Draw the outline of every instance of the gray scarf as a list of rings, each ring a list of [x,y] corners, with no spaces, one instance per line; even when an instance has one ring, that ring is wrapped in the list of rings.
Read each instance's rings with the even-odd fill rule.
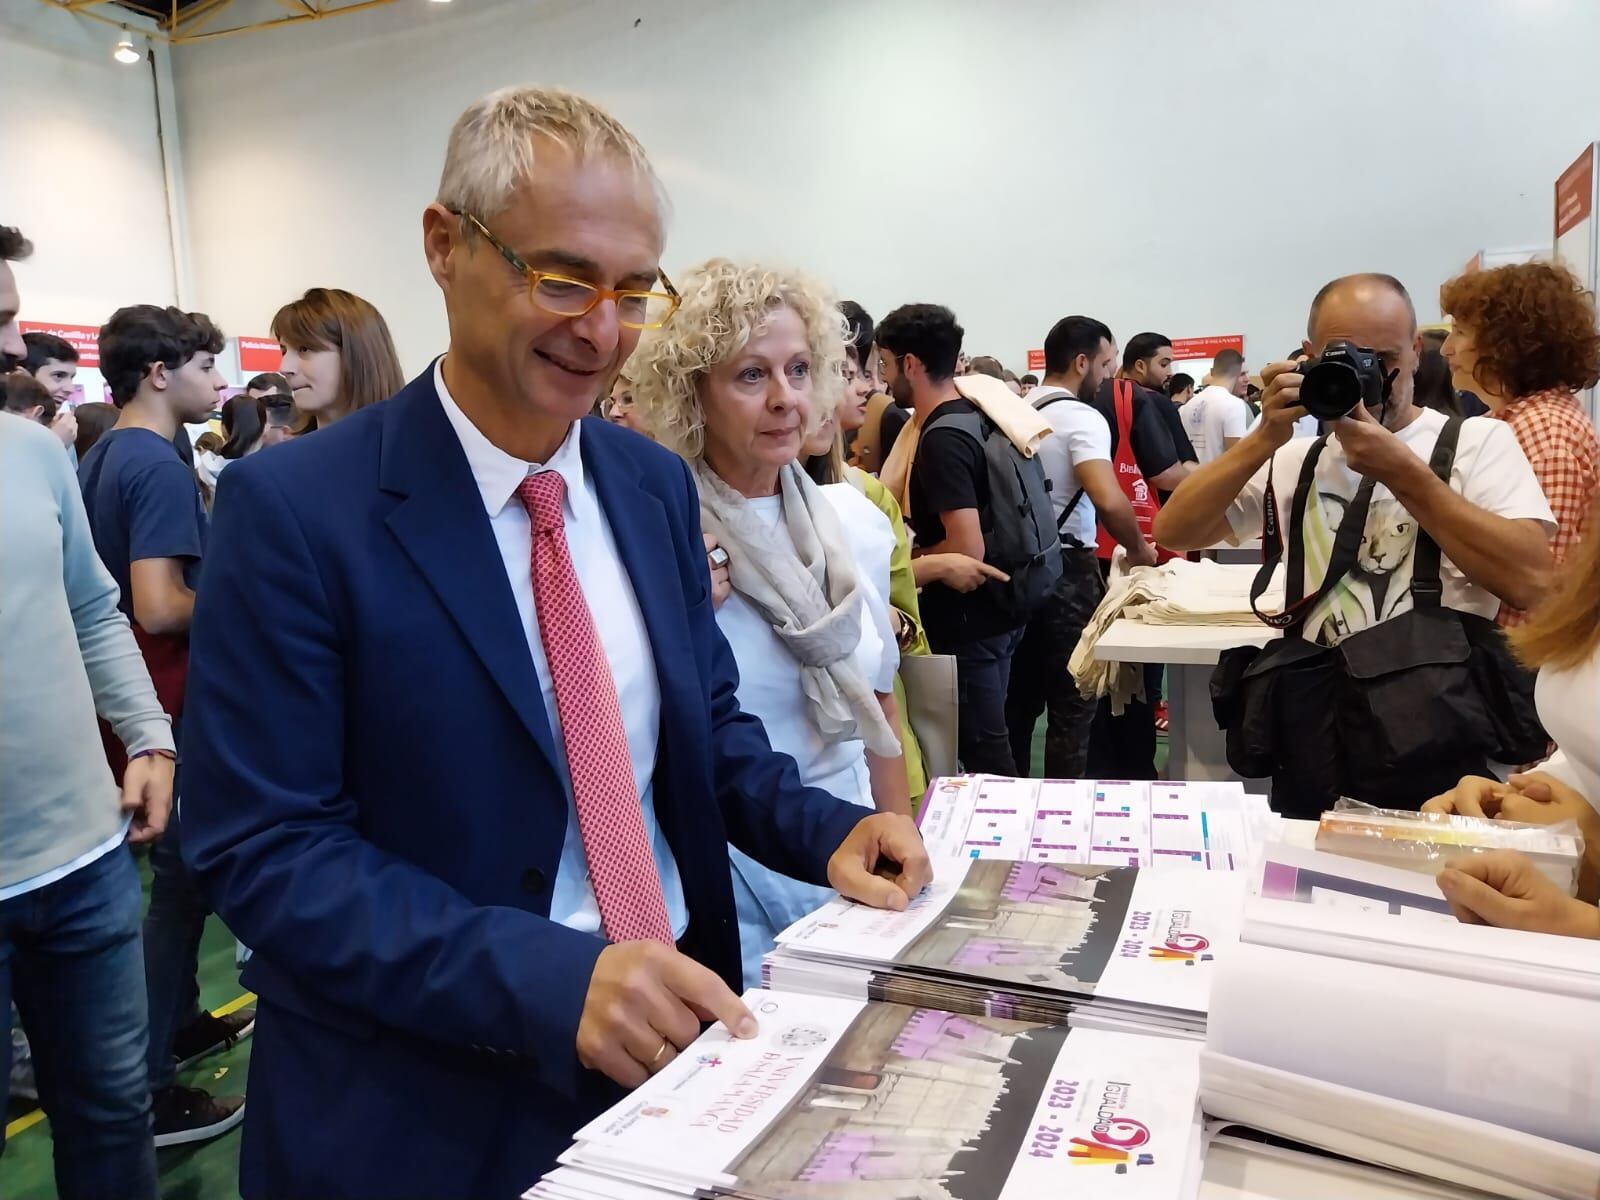
[[[855,564],[836,514],[820,489],[796,463],[779,471],[783,518],[797,553],[777,552],[766,526],[744,497],[724,483],[702,460],[692,465],[699,491],[702,527],[728,552],[731,585],[763,616],[799,664],[810,720],[829,742],[860,738],[875,753],[889,758],[900,755],[899,741],[884,717],[875,694],[851,658],[861,638],[860,586]]]

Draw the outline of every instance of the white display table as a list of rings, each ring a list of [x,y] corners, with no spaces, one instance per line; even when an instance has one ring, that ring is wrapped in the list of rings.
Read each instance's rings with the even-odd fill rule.
[[[1166,664],[1169,737],[1168,779],[1218,781],[1237,779],[1227,764],[1224,738],[1212,715],[1209,686],[1212,672],[1223,650],[1242,645],[1263,645],[1280,635],[1266,626],[1166,626],[1147,624],[1123,618],[1113,622],[1096,646],[1095,655],[1099,661]]]

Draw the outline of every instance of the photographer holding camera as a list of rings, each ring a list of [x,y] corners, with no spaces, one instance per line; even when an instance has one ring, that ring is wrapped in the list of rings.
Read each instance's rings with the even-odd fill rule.
[[[1269,365],[1260,421],[1247,436],[1183,483],[1155,519],[1158,542],[1179,551],[1262,534],[1266,560],[1256,594],[1283,554],[1288,556],[1284,614],[1258,614],[1288,636],[1265,651],[1228,651],[1213,687],[1219,720],[1229,731],[1229,760],[1242,775],[1274,774],[1278,799],[1313,815],[1341,794],[1414,809],[1429,797],[1429,782],[1468,762],[1489,764],[1535,740],[1530,694],[1491,627],[1502,601],[1523,609],[1538,600],[1553,574],[1548,539],[1553,523],[1548,503],[1514,437],[1500,422],[1455,419],[1413,404],[1413,379],[1420,351],[1414,306],[1398,279],[1362,273],[1333,280],[1312,301],[1305,347],[1310,361]],[[1295,422],[1309,414],[1325,421],[1326,437],[1292,439]],[[1482,686],[1490,678],[1503,681],[1511,699]],[[1295,744],[1321,734],[1315,754]],[[1403,618],[1381,637],[1371,631]],[[1408,713],[1404,730],[1391,716]]]

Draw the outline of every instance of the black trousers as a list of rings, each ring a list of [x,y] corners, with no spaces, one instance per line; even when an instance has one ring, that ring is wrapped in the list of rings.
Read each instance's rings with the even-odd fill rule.
[[[1020,774],[1029,774],[1034,729],[1041,714],[1048,713],[1044,769],[1047,779],[1085,778],[1091,727],[1097,703],[1081,696],[1067,666],[1084,629],[1107,590],[1092,549],[1063,549],[1063,575],[1050,601],[1030,620],[1013,662],[1006,704],[1006,716],[1013,757]]]
[[[958,753],[964,772],[1016,776],[1006,721],[1006,702],[1009,676],[1023,631],[1019,629],[955,644],[934,643],[935,652],[951,654],[956,658],[958,682]]]
[[[1157,743],[1154,704],[1147,701],[1129,700],[1120,716],[1112,716],[1109,698],[1102,698],[1098,704],[1090,730],[1089,751],[1086,769],[1087,778],[1121,780],[1154,780],[1159,777],[1154,763]],[[1159,697],[1164,667],[1160,664],[1148,664],[1145,668],[1146,696]]]

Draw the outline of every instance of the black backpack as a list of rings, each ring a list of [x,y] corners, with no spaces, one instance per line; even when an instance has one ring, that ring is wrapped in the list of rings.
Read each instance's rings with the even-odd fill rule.
[[[1304,458],[1288,527],[1284,529],[1270,484],[1265,501],[1262,566],[1251,591],[1254,608],[1288,545],[1284,613],[1256,615],[1285,634],[1262,648],[1240,647],[1224,651],[1211,683],[1214,716],[1226,735],[1229,766],[1246,778],[1273,776],[1273,809],[1287,816],[1315,819],[1343,795],[1388,808],[1414,809],[1468,775],[1489,775],[1489,762],[1525,763],[1543,756],[1548,742],[1534,707],[1534,675],[1515,660],[1500,630],[1489,619],[1443,607],[1439,545],[1419,526],[1414,553],[1412,610],[1356,632],[1327,648],[1305,638],[1304,619],[1355,563],[1375,484],[1364,479],[1340,523],[1326,576],[1313,594],[1305,595],[1302,520],[1307,503],[1316,502],[1315,465],[1328,440],[1324,434]],[[1462,418],[1455,417],[1441,430],[1430,465],[1437,478],[1449,483]]]
[[[985,531],[986,561],[1011,576],[1008,582],[989,579],[981,587],[1002,615],[1015,622],[1013,628],[1022,626],[1052,597],[1063,572],[1061,545],[1054,522],[1048,483],[1040,462],[1023,455],[1004,432],[982,412],[959,412],[939,415],[922,430],[922,438],[935,428],[950,427],[977,441],[984,451],[989,493],[991,527]]]

